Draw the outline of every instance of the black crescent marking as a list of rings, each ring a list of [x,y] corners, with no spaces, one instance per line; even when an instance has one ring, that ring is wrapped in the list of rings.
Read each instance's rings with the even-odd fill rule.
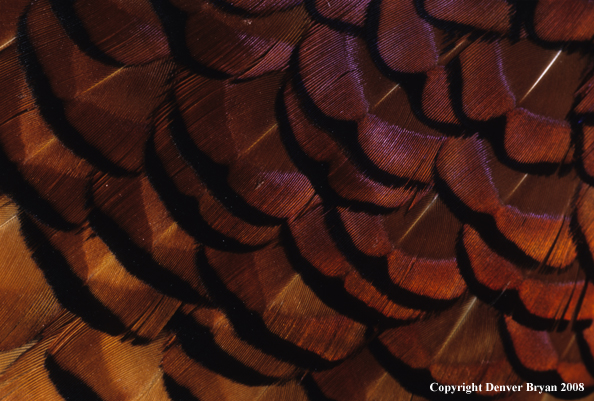
[[[129,174],[127,170],[108,159],[98,149],[86,142],[80,132],[70,124],[66,115],[64,101],[55,95],[50,82],[43,69],[30,38],[27,27],[29,9],[19,19],[17,38],[19,58],[20,63],[25,72],[26,81],[33,95],[40,114],[44,120],[51,128],[54,135],[69,149],[77,156],[86,160],[100,170],[115,176],[121,176]]]
[[[44,275],[45,279],[52,289],[54,294],[62,306],[74,314],[81,317],[89,326],[113,336],[120,334],[125,331],[125,326],[118,317],[114,314],[96,298],[82,280],[72,272],[65,257],[56,249],[52,245],[29,217],[25,213],[21,213],[19,217],[21,224],[21,229],[28,247],[32,253],[32,257]]]

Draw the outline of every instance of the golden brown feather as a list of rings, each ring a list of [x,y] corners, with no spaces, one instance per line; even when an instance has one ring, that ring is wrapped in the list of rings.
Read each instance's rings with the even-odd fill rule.
[[[594,113],[594,8],[589,1],[347,0],[0,0],[0,323],[0,400],[251,400],[348,401],[445,399],[438,386],[483,385],[464,395],[474,399],[581,399],[594,393]],[[527,382],[549,386],[544,393],[525,391]],[[523,385],[521,393],[504,386]]]

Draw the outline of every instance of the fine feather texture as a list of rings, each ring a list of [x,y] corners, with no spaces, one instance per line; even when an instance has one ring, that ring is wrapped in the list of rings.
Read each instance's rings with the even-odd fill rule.
[[[0,399],[12,400],[317,401],[434,400],[449,399],[433,385],[483,385],[464,396],[479,400],[593,399],[594,381],[594,7],[589,1],[347,0],[0,0],[0,279]],[[543,394],[487,385],[522,385],[527,382],[549,386]],[[580,385],[571,391],[561,391],[565,383]]]

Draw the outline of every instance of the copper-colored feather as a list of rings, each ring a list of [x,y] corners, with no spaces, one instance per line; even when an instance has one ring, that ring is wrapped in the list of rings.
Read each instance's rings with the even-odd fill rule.
[[[469,399],[591,398],[594,391],[594,67],[594,8],[589,1],[347,0],[0,0],[0,307],[0,400],[251,400],[348,401],[445,399],[438,386],[476,385]],[[486,385],[524,385],[528,382],[549,386],[544,394]]]

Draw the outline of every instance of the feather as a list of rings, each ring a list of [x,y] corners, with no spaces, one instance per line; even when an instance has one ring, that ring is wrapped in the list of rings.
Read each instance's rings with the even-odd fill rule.
[[[349,0],[76,0],[0,1],[0,280],[0,400],[236,400],[347,401],[445,399],[445,389],[477,399],[591,398],[594,391],[594,99],[594,7],[587,1]],[[543,385],[544,394],[527,390],[527,382]]]

